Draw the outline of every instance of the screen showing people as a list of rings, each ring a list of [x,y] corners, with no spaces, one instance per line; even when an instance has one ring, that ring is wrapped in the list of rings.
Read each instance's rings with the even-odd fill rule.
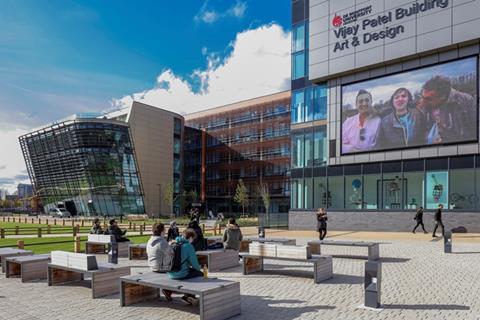
[[[477,57],[472,57],[370,80],[342,86],[342,154],[346,154],[373,151],[440,144],[459,143],[477,140],[478,115],[477,76]]]

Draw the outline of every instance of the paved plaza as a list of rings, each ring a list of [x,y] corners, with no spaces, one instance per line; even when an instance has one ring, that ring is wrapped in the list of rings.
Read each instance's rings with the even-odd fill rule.
[[[472,242],[458,241],[454,243],[454,254],[443,254],[443,240],[432,241],[427,235],[404,235],[402,240],[385,240],[381,247],[383,274],[381,310],[367,310],[359,307],[363,302],[363,276],[365,259],[334,258],[334,278],[319,284],[314,284],[309,272],[311,267],[285,262],[266,260],[266,268],[275,270],[243,276],[239,267],[216,273],[211,272],[209,276],[241,281],[242,314],[233,319],[388,319],[480,319],[480,245],[475,237]],[[177,297],[171,304],[162,299],[121,308],[118,295],[92,300],[89,287],[83,286],[64,286],[48,287],[44,281],[21,284],[19,279],[8,279],[2,274],[0,278],[0,319],[16,320],[25,319],[171,319],[198,319],[195,308],[184,304]],[[322,247],[322,253],[338,255],[360,253],[366,254],[366,248],[336,247]],[[134,273],[146,271],[146,261],[130,261],[121,258],[119,263],[131,265]],[[296,243],[301,244],[312,238],[298,237]],[[343,238],[339,233],[337,239]]]

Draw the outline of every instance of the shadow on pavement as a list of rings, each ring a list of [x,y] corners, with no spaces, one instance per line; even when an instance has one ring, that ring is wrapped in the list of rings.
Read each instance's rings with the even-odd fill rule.
[[[470,306],[459,305],[437,304],[410,304],[412,305],[406,304],[382,304],[381,308],[386,309],[398,309],[421,310],[470,310]]]

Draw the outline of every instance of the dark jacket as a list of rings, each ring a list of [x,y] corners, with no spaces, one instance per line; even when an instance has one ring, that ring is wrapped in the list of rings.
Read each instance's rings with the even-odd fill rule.
[[[179,231],[178,227],[174,227],[176,228],[169,228],[167,235],[167,242],[169,242],[176,239],[179,235]]]
[[[421,221],[423,221],[423,209],[418,209],[414,218],[414,220]]]
[[[325,229],[327,225],[327,222],[328,218],[326,212],[325,214],[317,214],[318,228],[323,228]]]
[[[241,231],[238,225],[234,224],[227,224],[223,236],[224,248],[227,249],[239,250],[240,249],[240,245],[243,238],[242,232]]]
[[[126,234],[127,230],[123,230],[123,232],[118,226],[114,225],[110,225],[106,231],[105,233],[110,235],[114,235],[117,242],[125,241],[126,238],[122,237]]]
[[[435,213],[434,218],[435,221],[442,221],[442,210],[439,208],[438,208]]]
[[[421,112],[417,109],[409,109],[413,123],[413,134],[407,141],[407,130],[402,125],[396,116],[394,111],[383,118],[381,122],[378,141],[377,144],[378,148],[383,149],[412,146],[417,146],[425,144],[427,131],[426,130],[426,123],[425,118]]]
[[[176,238],[176,242],[182,244],[181,251],[181,260],[182,262],[180,271],[174,272],[168,272],[169,278],[174,279],[182,279],[188,276],[190,268],[194,269],[201,272],[201,268],[194,250],[193,246],[183,237],[181,236]]]
[[[93,225],[91,229],[90,230],[90,234],[104,234],[104,232],[101,226],[99,225]]]
[[[192,244],[195,249],[195,251],[199,251],[206,250],[206,242],[204,238],[202,230],[195,219],[189,223],[188,228],[190,228],[194,230],[196,234],[196,238],[192,243]]]

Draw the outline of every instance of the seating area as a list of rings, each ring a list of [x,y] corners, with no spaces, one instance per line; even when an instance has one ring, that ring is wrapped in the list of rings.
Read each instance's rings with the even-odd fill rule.
[[[109,246],[115,241],[114,236],[110,235],[105,235],[89,234],[88,237],[85,248],[86,254],[104,254],[108,253]],[[117,242],[118,248],[118,257],[129,257],[129,248],[130,242],[126,241],[124,242]]]
[[[369,261],[375,261],[380,260],[380,252],[379,247],[380,243],[376,242],[355,241],[333,240],[317,240],[308,242],[308,245],[311,249],[312,254],[321,254],[321,246],[338,246],[359,247],[368,248],[368,253],[367,257]],[[348,256],[351,257],[361,257],[359,256]]]
[[[227,249],[220,249],[216,250],[197,251],[196,254],[198,259],[201,266],[207,265],[209,271],[218,271],[238,266],[239,264],[239,252],[235,250]]]
[[[140,244],[130,244],[129,247],[128,256],[129,260],[147,260],[146,244],[144,243]]]
[[[7,257],[10,257],[31,255],[34,253],[32,251],[20,249],[12,248],[0,248],[0,259],[1,269],[2,273],[5,273],[6,266],[5,262]]]
[[[178,293],[193,294],[199,297],[199,312],[201,320],[217,320],[228,319],[241,313],[241,303],[240,282],[212,278],[208,279],[200,278],[196,278],[185,280],[174,280],[169,278],[167,274],[149,273],[144,274],[134,275],[120,278],[121,284],[120,304],[122,307],[148,300],[158,299],[162,289],[170,290]],[[169,306],[175,306],[175,304],[169,304]]]
[[[48,286],[52,286],[56,285],[83,281],[88,278],[91,282],[92,298],[97,298],[114,294],[119,292],[119,278],[123,276],[130,275],[130,267],[117,265],[108,263],[97,263],[95,255],[78,253],[74,253],[59,251],[51,251],[51,263],[47,264],[48,269],[47,274]]]
[[[313,255],[312,254],[309,246],[280,245],[269,243],[255,243],[255,242],[250,245],[250,253],[242,255],[244,263],[243,264],[243,274],[246,275],[261,271],[265,271],[264,263],[264,259],[290,261],[295,262],[308,263],[313,265],[313,279],[315,283],[319,283],[333,277],[333,262],[331,256]]]
[[[20,278],[21,282],[25,282],[35,280],[42,280],[47,279],[47,266],[50,261],[50,254],[41,254],[37,255],[27,255],[21,256],[7,257],[5,260],[6,267],[5,268],[5,274],[6,278]]]

